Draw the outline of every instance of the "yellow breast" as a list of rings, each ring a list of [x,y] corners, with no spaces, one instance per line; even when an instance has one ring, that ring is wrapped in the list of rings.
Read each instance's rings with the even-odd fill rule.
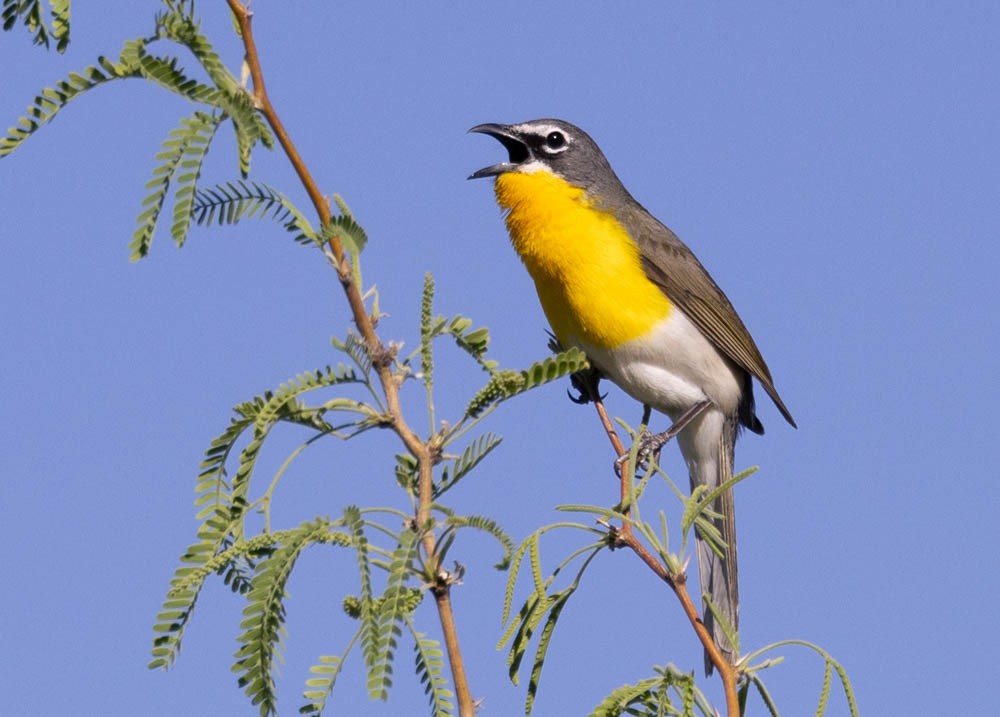
[[[658,287],[647,279],[641,266],[638,248],[612,214],[594,207],[581,189],[546,171],[532,173],[508,172],[497,177],[495,188],[498,204],[507,211],[505,219],[513,245],[533,279],[545,314],[556,336],[566,345],[577,340],[596,347],[611,348],[644,335],[670,313],[671,303]]]

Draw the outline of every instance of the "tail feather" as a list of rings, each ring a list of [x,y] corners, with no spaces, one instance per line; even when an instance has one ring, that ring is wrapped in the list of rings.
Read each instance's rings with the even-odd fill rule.
[[[718,612],[734,631],[738,630],[739,614],[738,572],[735,521],[735,505],[732,491],[728,490],[713,502],[710,509],[722,517],[713,520],[725,545],[721,547],[722,556],[718,555],[707,541],[698,534],[696,548],[701,594],[708,597]],[[698,485],[707,485],[711,490],[732,478],[737,420],[715,412],[705,417],[686,441],[682,440],[682,450],[688,463],[692,488]],[[703,621],[721,651],[728,661],[733,662],[738,658],[736,647],[731,644],[707,603],[703,599]],[[705,661],[706,671],[711,676],[713,667],[706,653]]]
[[[733,496],[730,490],[716,502],[713,508],[725,517],[715,522],[726,544],[723,557],[718,556],[705,540],[698,539],[697,551],[700,581],[702,596],[707,595],[718,612],[734,631],[738,629],[739,611],[738,578],[735,537],[735,531],[730,528],[735,517]],[[729,662],[734,662],[738,656],[707,602],[703,601],[703,621],[723,654]],[[712,675],[713,665],[706,652],[705,667],[707,675]]]

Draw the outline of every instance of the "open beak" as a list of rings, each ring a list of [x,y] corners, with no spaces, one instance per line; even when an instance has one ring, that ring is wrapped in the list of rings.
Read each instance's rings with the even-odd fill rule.
[[[477,125],[468,132],[482,133],[493,137],[502,143],[507,150],[509,155],[508,161],[485,167],[471,174],[467,179],[473,179],[500,175],[513,169],[532,158],[528,147],[513,130],[511,126],[491,123]]]

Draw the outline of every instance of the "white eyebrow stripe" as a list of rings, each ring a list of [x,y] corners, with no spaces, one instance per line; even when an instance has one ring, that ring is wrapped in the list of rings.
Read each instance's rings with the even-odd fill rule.
[[[568,138],[565,131],[560,127],[555,125],[532,123],[526,123],[513,126],[514,130],[521,133],[528,133],[543,137],[547,136],[550,132],[559,132]]]

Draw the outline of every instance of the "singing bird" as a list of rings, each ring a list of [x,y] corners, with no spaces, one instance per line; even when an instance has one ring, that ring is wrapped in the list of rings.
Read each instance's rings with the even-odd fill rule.
[[[753,382],[755,377],[793,428],[797,424],[777,392],[769,370],[751,335],[725,295],[687,246],[629,194],[592,138],[580,128],[559,119],[541,119],[511,125],[481,124],[469,130],[494,137],[507,149],[509,160],[476,171],[469,178],[495,177],[495,191],[514,248],[532,277],[547,320],[561,345],[579,347],[598,371],[639,402],[670,417],[671,428],[651,440],[655,449],[675,434],[694,486],[716,487],[732,477],[735,442],[741,427],[761,435],[765,430],[755,413]],[[724,542],[720,556],[702,536],[698,535],[697,552],[701,591],[735,630],[739,622],[735,516],[732,490],[726,490],[711,507],[720,517],[715,522]],[[730,664],[739,657],[705,603],[703,620]]]

